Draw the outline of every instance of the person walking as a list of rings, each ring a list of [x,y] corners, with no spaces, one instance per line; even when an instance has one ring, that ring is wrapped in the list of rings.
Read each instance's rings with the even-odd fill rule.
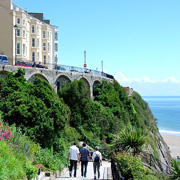
[[[86,143],[83,143],[83,146],[80,150],[81,159],[80,157],[81,163],[81,176],[87,177],[86,176],[87,172],[87,168],[90,154],[90,152],[88,148],[86,148]]]
[[[102,165],[102,156],[100,151],[99,153],[99,147],[96,146],[95,150],[96,148],[96,150],[97,151],[93,152],[92,159],[93,159],[93,163],[94,175],[94,179],[96,179],[96,170],[98,173],[98,180],[100,177],[100,165]]]
[[[74,177],[76,177],[77,165],[77,161],[78,163],[80,158],[79,149],[76,145],[77,145],[75,141],[73,145],[74,146],[72,146],[69,148],[68,161],[70,157],[70,161],[69,174],[71,178],[72,174],[73,167],[74,165]]]

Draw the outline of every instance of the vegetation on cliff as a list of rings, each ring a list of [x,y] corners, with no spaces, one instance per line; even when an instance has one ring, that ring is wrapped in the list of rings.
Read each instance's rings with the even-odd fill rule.
[[[16,74],[10,73],[4,78],[0,80],[0,110],[2,114],[3,121],[11,126],[19,128],[21,132],[20,136],[26,135],[34,142],[38,144],[35,148],[35,153],[30,154],[34,159],[34,163],[42,163],[47,169],[55,171],[62,168],[66,161],[68,148],[73,141],[86,141],[91,147],[99,146],[105,157],[108,157],[112,151],[119,152],[125,152],[138,154],[142,151],[151,151],[152,154],[158,157],[157,145],[158,141],[156,135],[158,131],[155,120],[147,104],[142,99],[138,93],[134,92],[132,96],[128,97],[122,87],[115,80],[112,84],[104,81],[94,87],[94,100],[89,99],[89,92],[85,87],[84,82],[76,80],[67,84],[56,94],[50,85],[45,81],[35,77],[33,84],[26,81],[24,77],[24,72],[20,68]],[[2,140],[0,146],[3,146]],[[114,148],[111,147],[114,142]]]

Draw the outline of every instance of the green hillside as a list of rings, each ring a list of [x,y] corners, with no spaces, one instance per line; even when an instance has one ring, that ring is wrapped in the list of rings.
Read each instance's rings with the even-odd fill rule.
[[[16,74],[10,73],[4,78],[0,80],[0,109],[2,116],[2,122],[7,124],[10,127],[16,127],[14,133],[19,133],[19,136],[24,136],[32,142],[37,143],[30,155],[34,158],[34,163],[40,163],[44,165],[44,168],[54,171],[61,169],[67,164],[66,160],[69,146],[75,141],[84,141],[92,147],[99,146],[104,157],[111,158],[112,153],[117,161],[121,162],[120,153],[126,153],[126,156],[132,156],[137,158],[143,152],[150,153],[155,157],[161,159],[163,153],[168,166],[171,158],[168,152],[164,153],[161,143],[162,139],[158,131],[155,119],[152,114],[146,102],[144,102],[139,94],[135,91],[129,98],[126,94],[124,88],[120,86],[118,82],[108,83],[104,81],[100,84],[95,85],[93,93],[94,100],[89,99],[89,92],[85,87],[83,81],[74,81],[65,85],[58,93],[55,93],[51,86],[46,82],[36,77],[32,85],[25,80],[23,71],[20,68]],[[157,175],[150,172],[143,171],[150,176],[154,177]],[[153,161],[156,171],[160,165]],[[1,140],[0,146],[4,146]],[[2,165],[0,160],[0,172]]]

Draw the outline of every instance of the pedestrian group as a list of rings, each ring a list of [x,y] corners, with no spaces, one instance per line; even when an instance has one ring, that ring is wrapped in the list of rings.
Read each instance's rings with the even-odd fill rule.
[[[88,163],[90,158],[92,158],[93,162],[94,175],[94,179],[98,178],[99,180],[100,176],[100,167],[102,164],[102,155],[100,151],[99,153],[99,147],[96,146],[95,150],[97,151],[93,152],[92,157],[90,150],[86,147],[86,143],[83,143],[82,147],[79,151],[79,147],[78,149],[76,142],[74,142],[73,147],[72,145],[69,149],[68,160],[70,159],[70,163],[69,172],[70,177],[72,177],[72,173],[74,168],[74,177],[76,177],[77,166],[77,162],[78,164],[81,160],[81,175],[82,177],[86,177],[87,175],[87,169]]]

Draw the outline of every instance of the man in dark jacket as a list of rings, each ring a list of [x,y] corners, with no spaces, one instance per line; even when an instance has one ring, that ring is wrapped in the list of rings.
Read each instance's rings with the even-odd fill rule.
[[[88,148],[86,148],[86,143],[83,143],[83,147],[80,149],[81,159],[81,176],[82,176],[86,177],[87,172],[87,168],[90,154],[90,152]]]

